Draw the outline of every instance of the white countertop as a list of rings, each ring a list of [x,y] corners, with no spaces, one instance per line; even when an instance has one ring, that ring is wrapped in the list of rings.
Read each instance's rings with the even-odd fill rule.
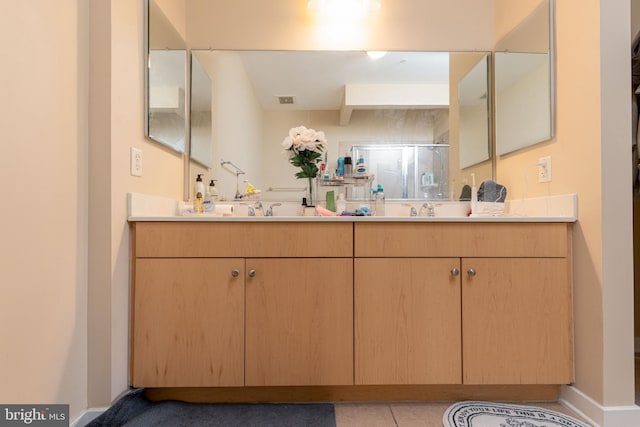
[[[448,217],[406,216],[310,216],[250,216],[244,215],[224,216],[220,214],[186,215],[178,215],[180,202],[176,200],[136,193],[128,193],[128,222],[135,222],[306,222],[467,222],[472,223],[492,222],[557,222],[572,223],[578,221],[577,208],[577,194],[571,194],[529,199],[521,199],[510,202],[511,213],[493,216]]]
[[[411,217],[407,216],[403,217],[365,216],[273,216],[269,217],[257,216],[224,216],[202,215],[192,215],[188,216],[132,216],[127,219],[130,222],[244,222],[363,222],[478,222],[565,222],[569,223],[578,221],[576,217],[542,217],[514,216],[507,215],[487,217]]]

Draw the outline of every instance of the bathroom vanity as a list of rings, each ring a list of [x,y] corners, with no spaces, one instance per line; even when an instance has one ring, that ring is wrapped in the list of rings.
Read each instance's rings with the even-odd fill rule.
[[[154,397],[219,401],[406,400],[466,398],[555,399],[560,385],[573,382],[571,266],[571,222],[472,220],[433,221],[426,218],[325,218],[277,219],[270,218],[156,221],[131,221],[132,251],[131,386],[148,388]]]

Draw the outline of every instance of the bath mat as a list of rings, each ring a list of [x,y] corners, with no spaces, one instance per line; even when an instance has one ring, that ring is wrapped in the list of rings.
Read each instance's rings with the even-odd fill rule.
[[[167,401],[151,402],[145,398],[142,388],[126,394],[109,409],[87,425],[87,427],[258,427],[336,427],[334,405],[326,403],[240,404],[218,404],[190,403],[175,401]]]
[[[446,410],[443,419],[443,427],[590,427],[589,425],[564,414],[538,407],[476,401],[457,402]]]

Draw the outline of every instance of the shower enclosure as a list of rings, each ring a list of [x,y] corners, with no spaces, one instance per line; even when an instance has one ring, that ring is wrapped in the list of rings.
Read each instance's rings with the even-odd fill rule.
[[[411,143],[399,144],[352,144],[351,149],[354,164],[360,158],[364,158],[369,174],[375,175],[375,184],[380,184],[384,189],[386,199],[403,199],[442,200],[449,199],[449,144],[415,144]]]

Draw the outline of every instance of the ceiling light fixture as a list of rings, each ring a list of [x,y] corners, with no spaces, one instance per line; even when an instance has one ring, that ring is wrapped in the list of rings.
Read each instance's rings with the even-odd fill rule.
[[[380,8],[381,0],[308,0],[307,5],[308,9],[321,14],[342,15],[346,14],[350,15],[357,14],[364,14]]]

